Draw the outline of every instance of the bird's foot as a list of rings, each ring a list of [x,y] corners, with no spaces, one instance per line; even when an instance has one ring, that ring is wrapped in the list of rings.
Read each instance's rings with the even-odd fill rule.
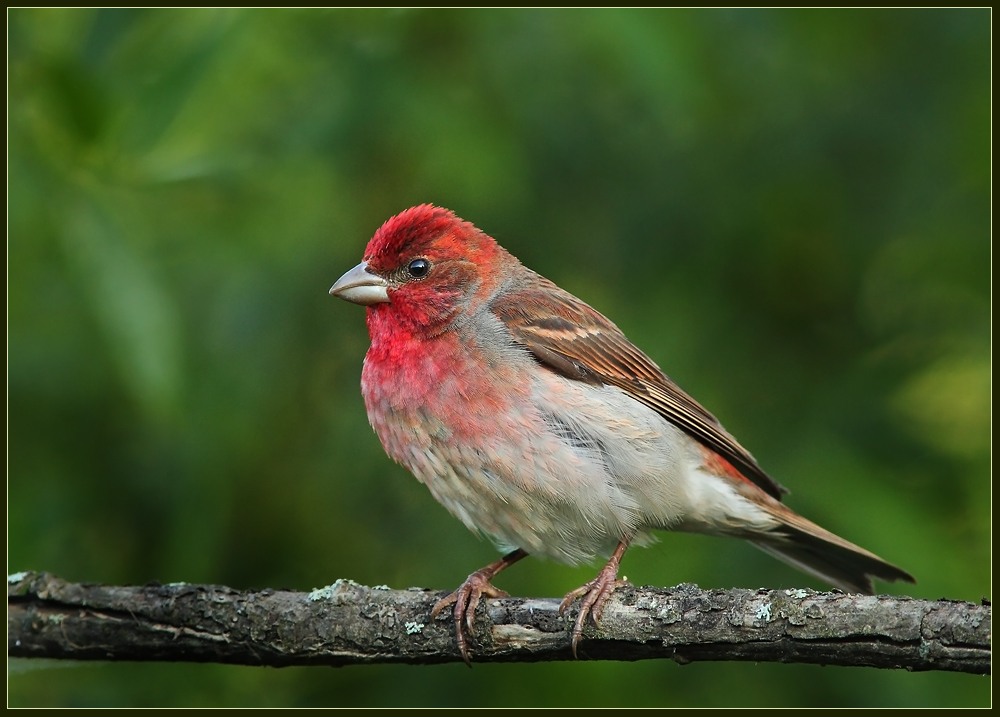
[[[523,550],[516,550],[497,561],[469,575],[459,588],[436,603],[431,612],[431,619],[435,618],[448,606],[454,604],[452,612],[455,621],[457,646],[464,662],[471,667],[471,662],[468,651],[468,645],[463,627],[471,636],[474,632],[474,621],[475,611],[482,596],[493,598],[509,597],[508,593],[493,586],[490,580],[507,567],[527,555]]]
[[[455,591],[438,602],[432,610],[431,617],[435,618],[449,605],[454,604],[453,612],[456,628],[456,642],[460,653],[465,663],[471,667],[466,638],[463,629],[463,622],[467,631],[471,635],[474,629],[474,614],[482,595],[492,598],[509,597],[508,593],[493,586],[482,570],[470,574],[466,581]]]
[[[599,627],[599,623],[605,604],[616,588],[631,585],[626,581],[617,579],[621,557],[627,547],[627,543],[621,542],[609,561],[593,580],[567,594],[562,601],[559,608],[560,616],[578,597],[583,599],[572,630],[571,647],[574,658],[578,658],[577,649],[582,636],[584,624],[589,616],[595,627]]]

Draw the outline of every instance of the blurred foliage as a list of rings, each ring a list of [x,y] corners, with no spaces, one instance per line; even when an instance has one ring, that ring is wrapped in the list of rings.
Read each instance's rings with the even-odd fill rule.
[[[366,420],[358,385],[367,339],[361,309],[326,296],[332,281],[357,262],[370,235],[390,215],[421,201],[447,206],[491,234],[527,264],[601,309],[725,424],[792,493],[793,508],[913,572],[918,585],[881,587],[921,597],[979,600],[991,587],[990,10],[833,11],[132,10],[13,9],[8,11],[8,571],[45,568],[71,580],[141,583],[152,580],[309,589],[344,577],[371,584],[449,588],[495,556],[383,453]],[[17,665],[8,682],[10,705],[459,705],[920,706],[989,704],[990,680],[958,675],[752,664],[593,664],[266,670],[203,665]],[[737,541],[668,534],[655,547],[628,553],[623,570],[637,584],[696,582],[704,587],[823,586]],[[498,581],[514,594],[560,596],[595,572],[527,560]]]

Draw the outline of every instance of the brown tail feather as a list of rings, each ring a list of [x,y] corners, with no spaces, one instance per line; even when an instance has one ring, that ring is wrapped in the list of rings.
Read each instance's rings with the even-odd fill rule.
[[[874,594],[873,577],[890,582],[900,580],[915,584],[915,580],[910,574],[867,551],[814,524],[783,506],[778,516],[784,525],[764,536],[756,536],[750,540],[756,546],[778,558],[847,592],[867,594]]]

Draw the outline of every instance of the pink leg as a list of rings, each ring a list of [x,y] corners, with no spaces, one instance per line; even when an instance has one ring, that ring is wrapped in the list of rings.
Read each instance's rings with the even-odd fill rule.
[[[489,581],[500,572],[528,555],[524,550],[518,549],[506,555],[499,560],[469,575],[465,582],[455,591],[438,602],[431,611],[431,618],[436,618],[444,608],[454,603],[453,615],[456,625],[456,642],[463,660],[471,667],[471,663],[463,628],[463,621],[469,633],[473,634],[474,613],[482,595],[492,598],[509,597],[508,593],[493,586]]]
[[[583,599],[572,633],[572,653],[577,658],[577,648],[582,636],[583,626],[589,614],[595,626],[599,626],[599,622],[605,603],[617,587],[628,585],[628,583],[617,579],[621,559],[628,547],[630,540],[620,541],[609,561],[593,580],[566,595],[560,605],[559,611],[561,615],[578,597]]]

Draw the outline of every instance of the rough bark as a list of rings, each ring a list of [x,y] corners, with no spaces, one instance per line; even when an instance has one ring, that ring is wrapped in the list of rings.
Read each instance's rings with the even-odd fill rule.
[[[186,661],[257,665],[342,665],[373,662],[436,663],[459,661],[450,614],[431,621],[430,608],[444,593],[418,589],[369,588],[344,579],[310,594],[280,590],[237,591],[228,587],[180,584],[125,587],[70,583],[45,573],[22,573],[8,577],[8,656],[85,660]],[[990,673],[991,606],[944,600],[931,601],[889,596],[864,596],[806,590],[703,590],[687,584],[671,588],[620,588],[605,607],[600,629],[587,626],[579,658],[625,660],[669,658],[683,664],[697,660],[743,660]],[[559,600],[506,598],[481,602],[471,643],[474,662],[572,660],[568,638],[576,608],[558,615]]]

